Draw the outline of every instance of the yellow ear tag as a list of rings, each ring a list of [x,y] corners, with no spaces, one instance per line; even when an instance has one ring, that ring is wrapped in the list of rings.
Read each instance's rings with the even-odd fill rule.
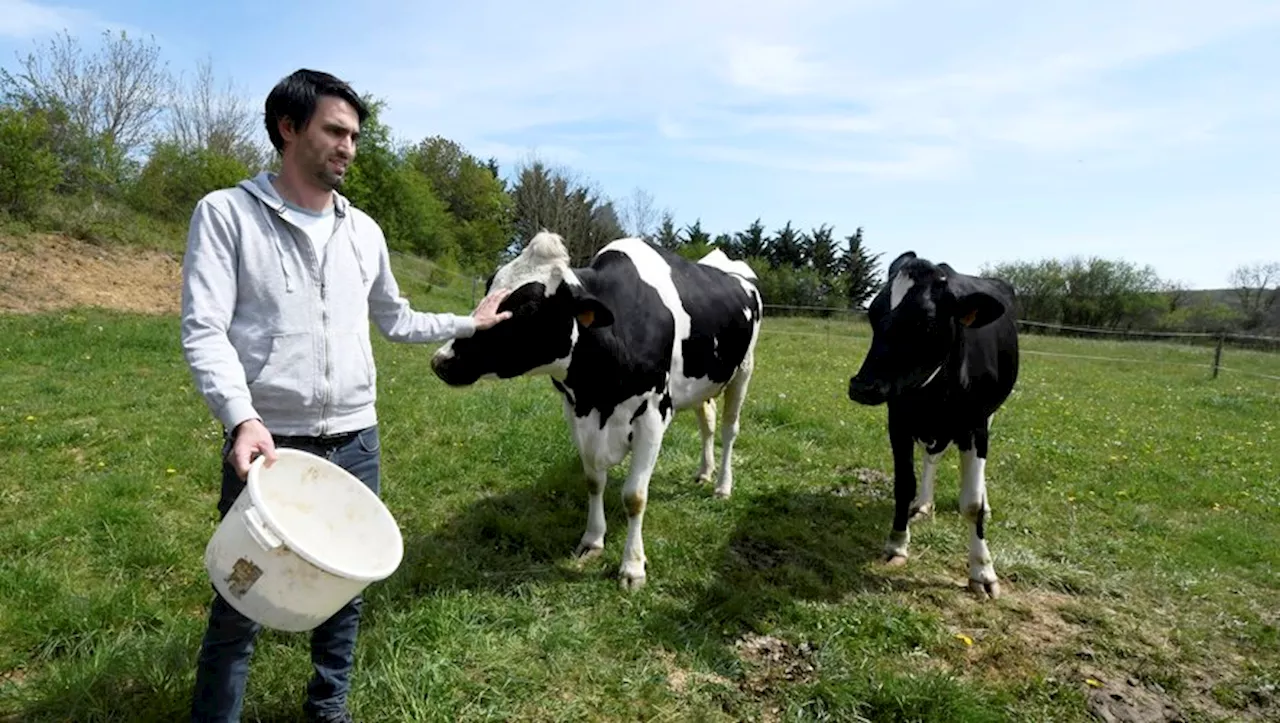
[[[963,317],[960,320],[963,325],[967,327],[973,323],[976,318],[977,311],[976,309],[971,311]]]
[[[588,309],[578,313],[578,321],[585,327],[590,327],[594,319],[594,310]]]

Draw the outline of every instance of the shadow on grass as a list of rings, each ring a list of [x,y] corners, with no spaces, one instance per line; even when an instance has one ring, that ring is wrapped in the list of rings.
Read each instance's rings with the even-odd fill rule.
[[[415,598],[438,590],[469,589],[509,590],[531,581],[574,581],[600,574],[592,571],[577,571],[568,562],[586,527],[586,480],[577,454],[566,454],[544,471],[540,478],[501,494],[477,497],[466,509],[428,533],[408,536],[402,568],[387,582],[385,596],[392,598]],[[606,505],[609,526],[619,525],[621,511]],[[616,489],[612,480],[608,491]]]
[[[711,581],[654,616],[648,632],[673,648],[699,647],[716,658],[731,654],[732,644],[747,633],[762,633],[791,616],[800,601],[836,603],[859,593],[914,589],[929,584],[889,573],[880,566],[881,552],[891,522],[892,500],[859,498],[817,491],[791,492],[780,490],[752,496],[724,547]]]

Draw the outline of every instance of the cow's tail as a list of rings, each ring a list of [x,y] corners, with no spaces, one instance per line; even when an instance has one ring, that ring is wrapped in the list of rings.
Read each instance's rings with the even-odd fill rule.
[[[732,274],[736,274],[752,280],[757,280],[757,275],[746,262],[739,260],[732,260],[719,248],[713,250],[698,261],[698,263],[710,266]]]

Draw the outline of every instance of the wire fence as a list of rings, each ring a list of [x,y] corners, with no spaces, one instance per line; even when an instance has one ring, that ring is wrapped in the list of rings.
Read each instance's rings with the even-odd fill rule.
[[[1153,330],[1111,329],[1018,320],[1019,330],[1025,335],[1099,341],[1108,340],[1117,344],[1101,348],[1111,350],[1126,343],[1139,342],[1159,343],[1163,345],[1203,350],[1205,357],[1203,362],[1183,361],[1155,358],[1136,358],[1112,354],[1074,353],[1022,348],[1019,353],[1035,356],[1133,364],[1148,364],[1206,370],[1215,379],[1223,372],[1280,381],[1280,354],[1273,374],[1270,369],[1261,371],[1230,366],[1223,362],[1228,348],[1258,352],[1280,352],[1280,337],[1233,333],[1183,332]],[[765,304],[765,320],[778,317],[812,320],[808,330],[792,328],[784,329],[766,326],[767,334],[800,337],[821,337],[869,338],[871,332],[866,311],[831,307],[797,305]]]
[[[1033,356],[1134,364],[1146,364],[1207,370],[1214,379],[1224,372],[1276,381],[1280,381],[1280,362],[1274,372],[1243,369],[1225,365],[1223,359],[1227,348],[1267,352],[1280,352],[1280,337],[1236,333],[1186,332],[1153,330],[1111,329],[1042,322],[1019,319],[1019,331],[1024,334],[1081,339],[1108,339],[1120,342],[1160,342],[1182,346],[1202,347],[1211,350],[1211,360],[1196,362],[1149,358],[1142,359],[1111,355],[1079,354],[1022,348],[1019,353]],[[765,304],[765,318],[789,317],[814,320],[821,323],[821,329],[810,331],[774,328],[766,324],[765,329],[769,335],[800,337],[870,337],[870,329],[865,310],[821,306]],[[451,279],[450,284],[469,291],[473,308],[483,295],[485,279],[436,265],[432,272]]]

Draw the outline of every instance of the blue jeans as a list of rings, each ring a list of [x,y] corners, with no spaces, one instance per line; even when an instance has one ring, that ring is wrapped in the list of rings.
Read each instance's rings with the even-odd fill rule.
[[[251,654],[261,626],[236,611],[215,590],[207,626],[199,653],[192,705],[192,720],[196,722],[232,722],[240,719]],[[359,595],[311,632],[311,657],[315,672],[306,689],[305,712],[312,716],[345,710],[357,634],[363,599]],[[372,426],[358,432],[326,438],[275,437],[275,446],[296,448],[324,457],[355,475],[376,494],[380,494],[380,444],[377,426]],[[224,518],[245,486],[226,457],[231,445],[228,439],[223,447],[222,485],[218,511]]]

